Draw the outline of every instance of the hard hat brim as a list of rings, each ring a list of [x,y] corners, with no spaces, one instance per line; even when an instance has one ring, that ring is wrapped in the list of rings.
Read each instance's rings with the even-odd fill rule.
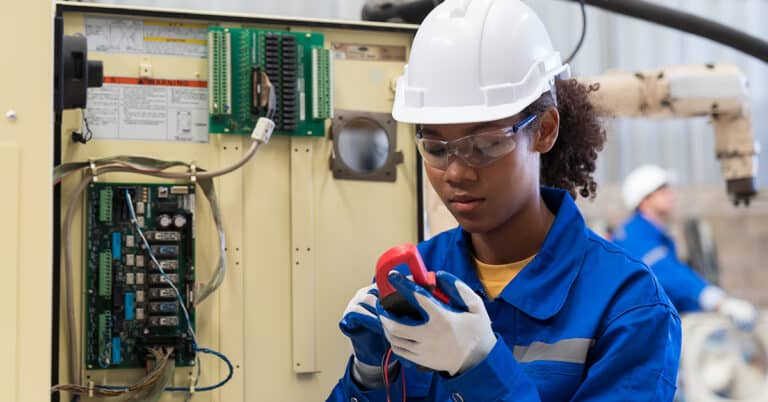
[[[489,107],[484,105],[472,106],[450,107],[434,107],[412,108],[401,105],[394,105],[392,115],[395,120],[402,123],[419,124],[449,124],[478,123],[498,120],[513,116],[521,112],[529,105],[537,99],[540,95],[526,99],[522,99],[517,102],[496,107]]]
[[[556,69],[541,73],[538,77],[534,78],[532,83],[526,84],[528,77],[522,81],[524,86],[536,89],[532,91],[526,91],[527,95],[518,98],[511,102],[506,102],[496,105],[481,103],[473,105],[449,106],[422,106],[412,106],[405,100],[404,87],[408,86],[407,77],[403,76],[397,80],[397,89],[392,114],[395,120],[402,123],[419,124],[452,124],[475,123],[492,121],[514,116],[536,101],[543,94],[552,90],[555,84],[555,78],[566,79],[570,77],[570,68],[569,64],[559,65]],[[533,64],[530,70],[535,71],[537,64]]]

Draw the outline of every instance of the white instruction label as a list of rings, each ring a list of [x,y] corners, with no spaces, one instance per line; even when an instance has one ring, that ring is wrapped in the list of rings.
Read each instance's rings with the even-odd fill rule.
[[[193,142],[203,143],[208,142],[208,105],[207,82],[192,80],[172,80],[120,77],[104,77],[104,87],[88,89],[88,106],[85,110],[85,116],[95,139],[142,140]]]
[[[141,54],[194,57],[202,58],[207,57],[207,25],[203,24],[183,23],[153,20],[123,19],[85,16],[85,34],[88,40],[88,50],[94,52]]]

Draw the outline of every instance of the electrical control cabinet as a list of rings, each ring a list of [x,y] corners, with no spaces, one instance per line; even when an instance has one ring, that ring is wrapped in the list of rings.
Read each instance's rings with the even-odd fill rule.
[[[167,280],[174,283],[190,315],[191,324],[194,328],[195,312],[192,297],[195,278],[195,246],[194,229],[195,207],[195,187],[190,185],[141,184],[131,183],[94,183],[89,186],[87,196],[85,244],[86,254],[84,270],[85,292],[85,364],[88,369],[137,368],[147,367],[148,347],[174,347],[176,366],[195,365],[194,344],[187,330],[187,323],[175,291]],[[138,224],[142,227],[147,243],[163,269],[165,276],[155,265],[131,218],[126,192],[130,195]]]
[[[394,244],[418,241],[417,158],[410,125],[385,125],[393,151],[402,151],[404,163],[391,167],[398,179],[387,184],[335,179],[329,165],[336,138],[330,125],[392,111],[393,83],[402,73],[415,29],[410,26],[140,8],[76,2],[56,2],[66,35],[82,34],[88,38],[90,58],[104,61],[104,87],[90,90],[87,111],[64,111],[56,137],[62,164],[125,154],[194,164],[198,172],[211,172],[231,166],[249,151],[254,122],[269,111],[257,84],[275,86],[276,133],[244,166],[214,180],[220,218],[216,217],[199,181],[173,184],[166,178],[98,169],[98,180],[77,199],[72,199],[81,175],[73,174],[61,181],[61,222],[71,204],[74,210],[68,243],[75,279],[70,286],[64,276],[65,253],[61,253],[60,279],[54,279],[56,309],[53,370],[54,383],[118,387],[134,384],[147,375],[146,344],[174,346],[174,367],[166,387],[187,390],[197,382],[193,401],[311,401],[324,399],[342,374],[349,355],[349,340],[338,331],[338,317],[354,290],[369,283],[377,255]],[[145,236],[167,278],[154,269],[140,238],[125,213],[124,194],[128,188]],[[232,377],[223,385],[231,368],[220,358],[199,352],[193,367],[182,306],[189,308],[199,347],[218,351],[231,362]],[[188,291],[193,284],[208,284],[215,278],[223,260],[227,269],[217,291],[203,301],[192,300]],[[72,142],[72,132],[85,130],[84,115],[94,136],[85,144]],[[187,398],[187,391],[166,390],[159,401],[180,402]],[[69,292],[74,296],[74,332],[71,337],[66,299]],[[179,303],[168,280],[180,289],[183,303]],[[70,401],[72,391],[53,394]],[[82,401],[101,400],[83,395]],[[219,222],[226,245],[219,238]]]

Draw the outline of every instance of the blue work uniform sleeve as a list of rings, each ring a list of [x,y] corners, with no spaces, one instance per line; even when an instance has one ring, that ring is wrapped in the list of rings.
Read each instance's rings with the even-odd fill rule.
[[[497,341],[495,346],[484,360],[474,367],[458,376],[444,380],[443,386],[452,400],[467,401],[532,402],[541,401],[536,385],[531,378],[522,371],[521,367],[516,361],[511,351],[500,337],[497,337]],[[449,401],[447,396],[439,401]]]
[[[666,304],[659,303],[630,309],[611,321],[604,332],[597,340],[590,353],[590,360],[594,360],[587,373],[584,381],[573,397],[573,401],[672,401],[676,387],[676,380],[681,344],[681,333],[679,316]]]
[[[690,267],[680,262],[674,254],[668,253],[667,255],[655,262],[649,265],[651,269],[657,277],[662,287],[667,294],[670,300],[680,313],[692,312],[701,310],[700,300],[700,296],[703,289],[708,286],[708,282]]]

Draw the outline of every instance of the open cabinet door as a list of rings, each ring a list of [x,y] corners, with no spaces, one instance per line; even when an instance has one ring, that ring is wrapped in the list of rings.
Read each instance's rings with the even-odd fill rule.
[[[420,194],[413,126],[394,123],[390,114],[394,97],[394,81],[402,72],[416,27],[408,25],[356,23],[109,6],[79,3],[58,3],[66,34],[83,33],[89,40],[89,58],[103,61],[105,86],[91,90],[85,115],[95,136],[86,144],[71,142],[71,133],[83,126],[81,111],[65,111],[60,137],[62,162],[80,161],[113,155],[133,155],[187,161],[207,170],[229,166],[243,157],[250,145],[251,115],[230,113],[210,102],[231,102],[232,110],[243,110],[243,102],[251,101],[251,87],[242,88],[259,66],[260,47],[279,38],[278,49],[299,45],[282,53],[283,74],[269,79],[279,90],[281,105],[297,102],[277,117],[278,130],[245,166],[214,180],[226,237],[226,276],[217,292],[193,309],[198,344],[222,352],[233,365],[234,375],[226,385],[209,392],[196,393],[194,401],[323,401],[341,376],[351,351],[348,340],[338,329],[338,322],[346,305],[357,289],[370,283],[379,254],[396,244],[419,241]],[[144,371],[130,366],[124,346],[136,341],[122,332],[112,332],[121,350],[120,361],[101,361],[107,368],[98,368],[83,358],[83,347],[97,331],[98,315],[93,314],[87,301],[96,279],[82,273],[95,261],[83,246],[94,230],[83,222],[93,215],[98,193],[78,208],[71,232],[77,316],[78,356],[69,356],[64,321],[61,325],[60,381],[66,381],[68,359],[77,359],[82,376],[99,384],[122,385],[138,379]],[[197,189],[194,218],[194,283],[207,282],[217,264],[219,240],[210,207]],[[194,184],[126,173],[108,173],[99,177],[99,186],[114,183],[148,192],[147,202],[167,209],[159,200],[159,187],[171,188],[167,197],[175,197],[174,186]],[[139,309],[138,292],[152,290],[137,287],[132,266],[115,258],[116,280],[130,296],[130,306]],[[215,384],[227,376],[227,366],[213,357],[202,355],[200,386]],[[178,361],[170,384],[187,388],[196,371],[194,360]],[[369,150],[358,159],[337,160],[360,146]],[[184,392],[165,392],[160,401],[182,401]],[[62,195],[71,192],[78,180],[70,177],[62,183]],[[137,315],[132,313],[129,334],[135,333]],[[329,85],[330,92],[315,92],[315,85]],[[127,311],[127,303],[118,302],[120,311]],[[145,224],[157,225],[158,214]],[[222,81],[220,71],[233,74]],[[220,70],[230,62],[233,70]],[[143,252],[134,246],[128,253]],[[125,324],[125,315],[114,322]],[[62,211],[69,203],[62,197]],[[324,80],[314,80],[322,71]],[[91,342],[91,351],[100,346]]]
[[[0,254],[3,279],[0,283],[0,308],[3,319],[3,330],[0,336],[0,352],[4,358],[4,363],[0,369],[0,385],[3,390],[3,399],[10,401],[43,401],[50,398],[51,334],[51,287],[52,235],[49,230],[52,220],[52,198],[51,173],[53,146],[50,134],[53,126],[53,8],[50,1],[36,0],[6,6],[0,17],[0,28],[6,57],[0,68],[0,168],[3,180],[3,195],[0,200]]]

